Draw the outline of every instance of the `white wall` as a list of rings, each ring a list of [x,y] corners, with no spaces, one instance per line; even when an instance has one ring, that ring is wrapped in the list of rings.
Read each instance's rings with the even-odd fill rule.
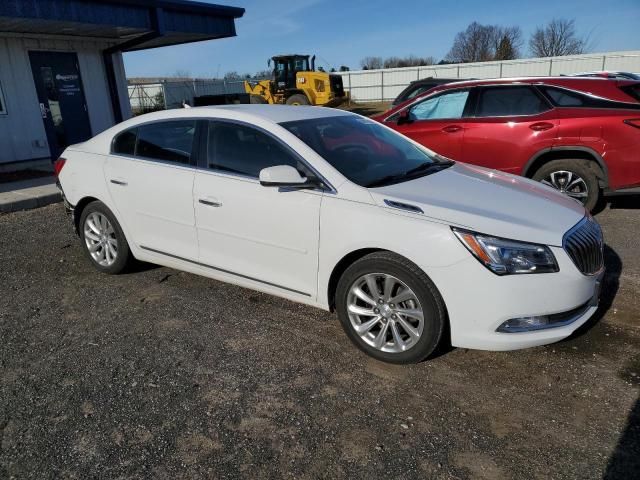
[[[7,115],[0,115],[0,163],[46,158],[50,155],[29,59],[28,51],[47,51],[76,52],[92,131],[94,135],[113,125],[114,119],[105,69],[101,52],[111,44],[102,41],[66,39],[59,39],[51,37],[27,37],[16,35],[1,34],[0,39],[0,82],[2,86],[6,103]],[[126,94],[126,81],[121,55],[117,54],[113,57],[119,84],[119,90],[123,91],[122,107],[125,118],[131,115]]]
[[[351,98],[357,101],[391,101],[412,81],[423,78],[433,77],[440,78],[493,78],[535,76],[550,76],[599,70],[624,71],[640,73],[640,51],[625,51],[557,57],[538,58],[496,62],[487,62],[388,69],[344,72],[337,72],[342,76],[345,89],[351,91]]]

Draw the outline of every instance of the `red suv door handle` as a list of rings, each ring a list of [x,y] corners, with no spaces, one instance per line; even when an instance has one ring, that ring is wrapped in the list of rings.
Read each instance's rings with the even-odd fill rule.
[[[458,125],[447,125],[449,126],[445,126],[442,130],[447,133],[454,133],[459,131],[462,130],[462,127]]]
[[[551,123],[547,122],[540,122],[529,125],[529,128],[534,131],[545,131],[550,129],[554,127],[555,126]]]

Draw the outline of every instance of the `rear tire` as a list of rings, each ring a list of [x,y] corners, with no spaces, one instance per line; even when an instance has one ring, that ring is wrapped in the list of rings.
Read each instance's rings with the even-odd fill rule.
[[[347,335],[356,346],[369,355],[379,360],[391,363],[403,364],[420,362],[433,353],[441,342],[446,322],[446,310],[443,300],[434,284],[420,268],[405,258],[390,252],[377,252],[359,259],[346,269],[338,282],[335,303],[339,319]]]
[[[580,201],[584,205],[587,210],[592,211],[596,206],[601,196],[601,191],[598,178],[598,167],[592,162],[588,160],[576,159],[561,159],[548,162],[535,172],[532,178],[556,189]]]
[[[99,201],[95,201],[88,204],[82,212],[79,224],[79,231],[85,253],[95,268],[102,273],[115,274],[123,272],[132,262],[133,258],[124,234],[114,215],[106,205]]]
[[[295,94],[286,99],[286,104],[288,105],[299,106],[307,106],[311,104],[306,96],[307,95],[299,94]]]

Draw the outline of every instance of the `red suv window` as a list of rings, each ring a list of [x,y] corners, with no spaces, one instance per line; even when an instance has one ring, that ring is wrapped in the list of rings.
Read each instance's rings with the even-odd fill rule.
[[[535,115],[550,109],[546,101],[531,88],[524,86],[508,86],[506,87],[492,87],[480,89],[476,113],[476,117],[516,116]]]

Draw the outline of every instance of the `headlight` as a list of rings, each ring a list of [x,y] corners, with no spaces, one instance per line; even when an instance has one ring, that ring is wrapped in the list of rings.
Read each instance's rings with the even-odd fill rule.
[[[527,243],[495,237],[464,230],[453,228],[453,232],[468,250],[486,267],[498,275],[518,274],[547,273],[560,271],[555,258],[549,247],[543,245]]]

